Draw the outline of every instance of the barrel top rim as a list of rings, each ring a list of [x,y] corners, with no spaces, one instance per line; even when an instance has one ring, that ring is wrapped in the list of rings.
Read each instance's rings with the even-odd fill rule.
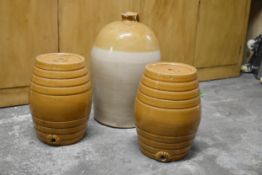
[[[48,65],[72,65],[84,63],[85,59],[84,57],[77,54],[71,53],[49,53],[45,54],[42,54],[36,57],[36,61],[43,64]]]
[[[195,75],[197,72],[196,68],[187,64],[182,63],[168,62],[157,62],[159,63],[154,63],[146,65],[146,71],[148,71],[155,74],[166,76],[174,77]]]

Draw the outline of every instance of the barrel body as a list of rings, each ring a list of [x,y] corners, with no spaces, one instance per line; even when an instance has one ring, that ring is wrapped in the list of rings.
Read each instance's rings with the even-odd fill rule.
[[[134,121],[134,104],[136,93],[140,78],[143,73],[145,65],[149,63],[160,61],[160,53],[157,39],[152,31],[145,25],[135,20],[130,19],[127,17],[120,21],[113,22],[105,26],[100,32],[97,37],[93,48],[92,49],[92,78],[94,85],[94,116],[97,121],[108,126],[123,128],[131,128],[135,126]]]
[[[33,70],[31,82],[29,98],[30,108],[37,135],[40,140],[51,145],[63,145],[72,144],[79,141],[85,134],[88,119],[91,107],[92,94],[90,76],[85,64],[85,59],[81,56],[75,54],[65,53],[53,53],[37,56]]]
[[[137,132],[141,151],[147,156],[162,162],[166,162],[178,160],[186,156],[191,147],[199,125],[201,116],[201,106],[199,92],[198,82],[196,74],[196,69],[193,67],[188,65],[177,63],[156,63],[147,65],[139,86],[136,97],[135,106],[135,112]]]

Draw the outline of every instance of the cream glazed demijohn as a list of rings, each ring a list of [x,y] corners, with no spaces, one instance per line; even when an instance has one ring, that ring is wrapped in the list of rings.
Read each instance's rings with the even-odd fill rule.
[[[92,49],[92,76],[94,87],[94,103],[95,119],[99,122],[108,126],[123,128],[128,128],[135,127],[134,120],[134,102],[139,81],[144,70],[145,65],[149,63],[160,61],[160,52],[157,38],[152,31],[145,25],[138,22],[138,15],[134,12],[127,12],[122,14],[122,21],[113,22],[105,26],[100,32],[97,37],[93,48]]]

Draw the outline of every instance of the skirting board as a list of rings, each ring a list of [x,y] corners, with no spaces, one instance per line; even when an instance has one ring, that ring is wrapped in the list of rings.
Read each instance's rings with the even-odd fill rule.
[[[27,87],[18,87],[16,88],[0,89],[0,107],[14,106],[19,105],[28,104],[28,92],[29,88]]]
[[[225,66],[209,68],[204,68],[198,69],[198,76],[200,81],[214,80],[217,79],[229,78],[236,77],[240,75],[240,66],[238,65],[233,65],[229,66]]]

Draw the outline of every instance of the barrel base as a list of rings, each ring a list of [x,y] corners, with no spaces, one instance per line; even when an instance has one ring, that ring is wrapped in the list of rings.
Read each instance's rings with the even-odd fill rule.
[[[193,142],[194,134],[192,135],[180,137],[174,137],[157,135],[149,133],[138,128],[137,127],[138,138],[140,149],[141,152],[146,156],[161,162],[170,162],[180,160],[184,158],[189,152]]]
[[[167,157],[165,152],[160,152],[157,154],[152,153],[148,151],[141,147],[140,146],[140,151],[146,156],[152,159],[156,160],[160,162],[166,163],[168,162],[177,161],[182,159],[187,156],[188,152],[178,155],[174,155],[170,157]]]
[[[39,140],[46,144],[54,146],[58,146],[69,145],[79,142],[86,134],[86,130],[82,130],[82,131],[72,134],[65,135],[61,135],[49,134],[38,131],[37,130],[36,134]]]
[[[121,124],[118,124],[114,122],[106,121],[103,120],[98,117],[94,117],[95,121],[99,122],[98,123],[108,127],[123,129],[130,129],[135,128],[135,124],[131,123],[133,124],[123,124],[125,125]]]

